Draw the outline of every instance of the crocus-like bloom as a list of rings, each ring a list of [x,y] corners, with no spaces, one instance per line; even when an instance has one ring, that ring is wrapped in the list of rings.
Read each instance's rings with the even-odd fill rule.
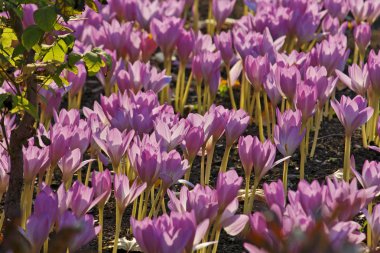
[[[283,96],[285,97],[292,103],[296,94],[297,86],[300,84],[301,80],[301,76],[300,72],[296,66],[293,65],[289,67],[283,67],[277,66],[275,74],[276,81],[279,88]]]
[[[68,152],[58,161],[58,165],[63,175],[62,179],[65,183],[72,178],[73,174],[91,161],[91,160],[82,161],[82,155],[80,150],[79,149],[75,149],[70,152]]]
[[[146,64],[137,60],[134,64],[129,63],[128,71],[122,69],[118,74],[118,86],[122,93],[123,92],[128,89],[132,90],[135,94],[144,87],[144,91],[151,90],[157,93],[162,90],[165,86],[169,84],[171,80],[171,77],[165,75],[165,70],[158,72],[157,68],[153,67],[148,63]]]
[[[255,91],[257,92],[261,90],[263,86],[263,84],[266,79],[266,78],[270,71],[270,64],[267,56],[266,54],[263,58],[262,56],[254,57],[250,55],[245,58],[245,60],[244,69],[248,80],[253,86]]]
[[[325,103],[330,96],[334,89],[338,79],[328,78],[327,77],[327,71],[325,67],[316,67],[310,66],[306,71],[306,83],[310,86],[314,86],[316,90],[317,94],[317,98],[319,105],[320,109],[321,108],[325,105]]]
[[[92,174],[92,179],[91,183],[95,193],[95,198],[102,195],[104,197],[99,201],[99,205],[103,205],[103,207],[108,200],[111,194],[112,186],[111,176],[110,172],[107,168],[106,170],[102,172],[98,172],[94,171]]]
[[[154,126],[154,121],[159,113],[158,108],[159,104],[157,94],[150,90],[151,91],[143,92],[140,91],[136,94],[130,94],[129,98],[130,102],[130,107],[129,116],[130,124],[131,128],[135,130],[138,134],[146,133],[150,133]]]
[[[64,126],[68,125],[71,126],[75,126],[79,124],[80,120],[80,114],[79,110],[75,109],[72,109],[68,111],[65,109],[60,110],[58,114],[56,110],[55,110],[53,115],[55,123]]]
[[[168,124],[164,122],[162,121],[164,120],[157,120],[156,124],[155,125],[155,133],[154,131],[155,136],[160,142],[161,147],[166,150],[169,151],[174,149],[183,141],[186,136],[189,129],[189,126],[186,125],[186,121],[183,119],[176,124],[171,128],[169,128]]]
[[[204,81],[209,87],[211,95],[213,98],[216,94],[219,86],[220,80],[220,72],[221,58],[221,54],[218,50],[216,53],[208,52],[204,52],[198,56],[194,57],[194,62],[199,57],[200,61],[199,63],[200,65],[195,69],[200,68],[201,74],[202,74],[202,78]],[[194,67],[194,63],[193,61],[193,65]]]
[[[228,119],[225,130],[226,140],[226,145],[229,146],[233,145],[233,144],[245,130],[247,128],[250,118],[248,114],[243,110],[240,109],[236,111],[234,110],[230,111],[229,119]]]
[[[129,133],[124,132],[120,132],[117,128],[109,129],[107,126],[100,134],[100,136],[92,136],[97,144],[107,155],[111,160],[114,170],[117,171],[119,165],[123,157],[126,153],[128,147],[135,133],[132,129]]]
[[[213,104],[209,109],[204,116],[204,129],[206,137],[205,136],[205,141],[212,137],[214,142],[215,142],[220,139],[220,138],[223,134],[225,132],[225,128],[229,118],[230,111],[222,106],[216,106]]]
[[[242,177],[239,177],[235,170],[230,170],[226,172],[220,172],[218,175],[216,186],[217,195],[219,207],[220,210],[223,210],[235,199],[240,188],[243,180]]]
[[[160,175],[159,175],[162,180],[164,187],[168,188],[169,187],[183,177],[185,173],[188,168],[188,161],[186,160],[182,160],[180,154],[175,150],[173,150],[168,153],[164,152],[162,155],[162,159],[161,166]]]
[[[146,30],[148,31],[149,29],[149,24],[151,23],[152,19],[159,16],[159,12],[160,8],[159,9],[160,2],[157,0],[152,1],[148,0],[143,0],[139,1],[136,1],[136,19],[139,24]]]
[[[198,127],[191,127],[184,138],[183,145],[184,152],[186,156],[189,161],[193,161],[204,142],[205,137],[203,128],[200,126],[196,126]]]
[[[136,179],[133,184],[130,186],[130,182],[128,177],[127,176],[122,174],[119,174],[114,176],[114,187],[115,197],[117,204],[117,206],[121,212],[122,213],[129,204],[133,203],[133,202],[146,188],[146,183],[141,184],[139,185]]]
[[[270,140],[266,140],[263,144],[255,135],[254,137],[250,136],[240,137],[239,140],[238,151],[239,149],[239,156],[242,162],[246,175],[250,175],[253,167],[255,175],[255,177],[258,181],[264,176],[273,165],[276,153],[276,147],[272,144]]]
[[[78,94],[78,93],[83,87],[85,83],[87,77],[87,73],[84,64],[81,63],[76,65],[78,72],[79,73],[75,74],[69,71],[66,72],[66,77],[68,82],[71,83],[69,93],[72,96]]]
[[[311,52],[311,62],[313,66],[324,66],[328,72],[328,76],[332,75],[336,69],[343,71],[350,52],[347,48],[347,39],[345,35],[341,33],[339,33],[333,36],[330,35],[327,39],[316,45]]]
[[[283,211],[285,210],[286,202],[284,188],[283,184],[281,180],[276,181],[278,182],[272,182],[268,185],[266,182],[263,186],[263,188],[264,192],[266,201],[268,206],[271,207],[276,204]]]
[[[184,23],[181,19],[174,17],[163,17],[162,20],[157,19],[153,19],[150,25],[150,30],[154,39],[166,57],[170,57],[174,50],[177,41],[180,35],[181,29]]]
[[[277,124],[275,127],[274,137],[274,141],[279,152],[284,156],[291,156],[295,151],[300,144],[306,133],[305,129],[301,132],[302,125],[301,118],[302,120],[302,115],[301,111],[297,110],[294,112],[290,110],[285,111],[282,115],[278,108],[276,112],[277,116]]]
[[[179,213],[188,212],[194,212],[197,223],[201,223],[203,220],[208,219],[211,223],[216,217],[219,209],[218,205],[218,201],[217,197],[216,190],[212,189],[208,186],[204,186],[197,184],[191,191],[185,186],[182,187],[180,192],[179,199],[177,197],[175,193],[169,190],[167,191],[169,199],[168,206],[172,212],[181,212]]]
[[[355,42],[358,47],[360,51],[360,52],[365,53],[366,48],[368,47],[371,41],[371,37],[372,35],[371,31],[371,27],[368,23],[362,22],[354,28],[354,33]]]
[[[147,135],[144,135],[141,141],[139,137],[135,137],[132,145],[129,150],[129,158],[137,175],[138,175],[142,182],[147,182],[147,187],[151,187],[158,179],[161,167],[162,154],[159,144]]]
[[[84,185],[78,181],[75,181],[73,185],[69,190],[67,193],[67,202],[69,206],[73,212],[77,217],[82,217],[91,209],[103,199],[106,194],[107,196],[107,192],[105,192],[101,195],[95,198],[95,192],[93,188],[88,187]]]
[[[45,241],[47,239],[51,228],[49,222],[48,214],[43,214],[39,216],[34,214],[28,218],[28,219],[26,224],[27,236],[32,245],[33,252],[40,252],[41,248]]]
[[[367,107],[367,103],[366,99],[359,95],[352,99],[343,95],[338,103],[336,99],[331,101],[331,105],[333,108],[339,120],[344,127],[347,135],[351,136],[354,131],[368,121],[371,117],[374,111],[372,107]]]
[[[305,81],[305,82],[300,84],[297,88],[296,96],[295,98],[295,102],[296,108],[300,110],[302,114],[302,120],[305,124],[309,118],[314,114],[317,103],[317,89],[312,82]]]
[[[220,51],[222,58],[225,64],[228,66],[231,64],[231,61],[235,55],[233,48],[232,41],[232,35],[230,31],[226,32],[222,32],[214,37],[214,40],[216,48]]]
[[[44,169],[46,168],[46,165],[49,161],[48,152],[48,148],[45,148],[41,149],[35,146],[28,146],[27,148],[23,148],[23,153],[24,153],[23,157],[24,173],[24,181],[30,183],[32,183],[38,173],[39,173]]]
[[[355,161],[352,155],[351,160],[351,169],[355,175],[360,184],[365,188],[369,188],[375,186],[377,187],[375,192],[378,192],[380,188],[380,163],[375,161],[368,162],[370,161],[366,160],[363,165],[362,170],[362,174],[360,175],[358,171],[355,168]]]
[[[336,70],[335,72],[341,81],[349,88],[353,91],[360,95],[364,96],[367,92],[370,82],[368,72],[367,64],[365,64],[362,68],[357,65],[358,64],[352,64],[354,65],[348,67],[348,76],[341,71],[340,70]]]
[[[78,229],[80,232],[75,235],[73,239],[69,243],[69,249],[71,252],[75,252],[83,246],[90,242],[101,230],[100,226],[94,226],[94,220],[92,215],[85,215],[82,217],[76,217],[71,211],[66,211],[61,217],[59,223],[60,225],[58,231],[66,229]]]
[[[339,18],[339,20],[344,20],[344,19],[347,15],[349,10],[349,6],[347,0],[324,0],[324,5],[325,7],[328,11],[331,16]]]
[[[178,213],[172,212],[170,216],[166,214],[154,219],[145,218],[144,220],[140,221],[131,218],[131,222],[133,233],[137,241],[143,252],[155,252],[159,253],[174,252],[191,252],[194,245],[198,244],[206,232],[209,224],[208,219],[199,224],[196,223],[193,212]]]
[[[212,11],[218,27],[221,27],[225,21],[232,12],[236,2],[236,0],[213,0],[212,3]]]
[[[369,54],[367,63],[368,69],[368,74],[370,79],[372,91],[373,90],[379,97],[380,93],[380,50],[377,55],[374,50],[371,50]]]
[[[275,108],[281,101],[282,97],[281,95],[275,79],[275,77],[274,70],[271,69],[267,76],[264,83],[263,84],[264,89],[267,94],[273,108]]]
[[[178,57],[181,63],[184,64],[188,61],[193,50],[195,42],[195,34],[193,30],[188,31],[184,29],[181,29],[181,32],[178,39],[176,44]]]

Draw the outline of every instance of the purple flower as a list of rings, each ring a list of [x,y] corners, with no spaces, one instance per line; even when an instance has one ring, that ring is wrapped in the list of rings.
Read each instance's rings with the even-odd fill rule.
[[[66,197],[68,205],[76,216],[77,217],[82,217],[90,210],[96,205],[98,204],[100,200],[104,199],[104,196],[108,194],[105,191],[102,195],[95,197],[95,192],[93,188],[88,187],[84,185],[78,181],[75,181],[73,185],[69,190]]]
[[[357,65],[358,64],[354,64],[348,68],[349,76],[345,75],[342,71],[336,70],[336,73],[340,80],[352,90],[358,94],[362,96],[364,96],[366,93],[370,83],[368,72],[367,65],[364,65],[362,68]]]
[[[150,25],[150,30],[154,39],[166,57],[170,57],[173,52],[178,39],[180,35],[181,29],[184,23],[181,19],[174,17],[163,17],[162,20],[156,19],[158,18],[153,19]]]
[[[136,179],[130,187],[130,182],[128,177],[125,175],[121,174],[117,174],[114,178],[114,191],[115,197],[117,204],[117,206],[121,212],[122,214],[127,207],[127,206],[131,204],[137,197],[141,195],[141,194],[146,188],[146,183],[141,184],[139,185]]]
[[[178,39],[176,44],[177,52],[180,62],[184,64],[188,61],[193,50],[195,43],[195,34],[193,30],[186,31],[186,30],[182,28]]]
[[[282,97],[280,93],[280,91],[277,85],[275,78],[274,70],[272,69],[271,69],[266,78],[264,83],[263,84],[264,89],[270,101],[273,108],[275,108],[281,101]]]
[[[278,108],[276,112],[277,116],[277,124],[275,127],[274,137],[274,141],[279,152],[284,156],[291,156],[295,151],[300,144],[306,133],[305,129],[301,132],[302,125],[301,118],[302,120],[302,115],[301,111],[297,110],[294,112],[290,110],[285,111],[282,115]]]
[[[212,11],[218,27],[221,27],[227,18],[232,12],[236,2],[236,0],[213,0],[212,3]]]
[[[263,58],[262,56],[254,57],[249,55],[245,59],[244,69],[248,80],[253,86],[255,91],[259,91],[262,89],[264,81],[265,81],[270,71],[270,64],[267,56],[266,54]]]
[[[99,136],[92,136],[97,144],[106,154],[110,158],[114,170],[118,172],[118,167],[124,155],[125,155],[131,141],[135,133],[134,129],[127,133],[126,131],[122,132],[115,128],[109,129],[111,128],[106,127],[100,134]]]
[[[149,23],[150,25],[152,19],[156,17],[159,17],[159,6],[160,2],[157,0],[149,1],[151,0],[142,0],[140,1],[136,1],[136,19],[139,24],[146,30],[148,31],[149,29]]]
[[[226,145],[229,146],[233,145],[233,144],[245,130],[247,128],[250,118],[248,114],[243,110],[240,109],[236,111],[234,110],[230,111],[229,119],[228,119],[225,130],[226,138]]]
[[[93,160],[90,160],[82,161],[82,155],[80,150],[79,149],[75,149],[69,152],[68,152],[58,161],[58,165],[62,173],[62,181],[65,183],[69,181],[71,179],[75,172],[76,172],[91,161]]]
[[[0,155],[0,195],[4,194],[7,190],[9,182],[9,174],[8,174],[10,170],[10,158],[5,152],[1,152]]]
[[[351,169],[352,171],[355,175],[357,179],[362,186],[367,189],[376,186],[376,192],[378,192],[380,188],[380,163],[375,161],[368,162],[370,161],[366,160],[363,165],[362,169],[362,173],[361,176],[355,168],[355,161],[353,155],[351,158]]]
[[[186,160],[182,160],[180,154],[175,150],[173,150],[169,152],[164,152],[162,155],[161,168],[159,176],[162,179],[163,185],[166,189],[175,183],[179,180],[179,179],[183,177],[188,168],[188,161]]]
[[[367,101],[362,96],[358,95],[352,99],[343,95],[338,103],[336,99],[331,101],[331,105],[335,112],[339,120],[344,127],[347,135],[351,136],[354,131],[368,121],[371,117],[373,113],[373,108],[367,106]]]
[[[233,58],[234,58],[235,54],[233,47],[232,35],[230,31],[226,32],[222,32],[214,37],[214,40],[216,48],[220,51],[222,59],[223,59],[224,63],[228,66],[230,65]]]
[[[281,180],[276,181],[278,182],[272,182],[268,185],[267,183],[264,183],[263,188],[267,204],[270,208],[274,205],[276,205],[280,208],[281,212],[285,210],[286,202],[286,198],[284,190],[284,186]]]
[[[154,219],[145,218],[144,220],[140,221],[131,218],[131,223],[134,235],[143,252],[155,252],[159,253],[170,252],[191,252],[194,245],[200,242],[201,239],[206,232],[209,222],[206,220],[198,225],[195,220],[194,213],[178,213],[172,212],[170,216],[166,214]]]
[[[183,145],[184,153],[185,153],[188,160],[191,161],[195,158],[198,153],[204,142],[205,137],[203,127],[198,126],[196,127],[191,127],[184,138]]]
[[[103,198],[99,201],[99,205],[105,205],[110,197],[112,188],[111,174],[107,168],[106,170],[102,172],[98,172],[94,171],[92,174],[92,181],[91,181],[94,192],[95,198],[100,197],[98,196],[103,196]]]
[[[302,122],[306,123],[309,118],[312,117],[315,112],[316,107],[317,103],[317,88],[313,82],[306,81],[298,85],[295,100],[295,104],[297,109],[301,111],[302,115]]]
[[[129,63],[128,67],[128,71],[122,69],[118,74],[117,78],[119,90],[123,93],[128,89],[132,90],[135,94],[144,87],[145,91],[151,90],[157,93],[162,90],[165,86],[169,84],[171,80],[171,77],[165,75],[165,70],[160,72],[154,67],[150,66],[149,62],[146,64],[140,61],[135,61],[133,64]]]
[[[337,78],[333,79],[332,77],[328,78],[327,77],[327,72],[325,67],[316,67],[310,66],[306,71],[305,75],[307,84],[315,87],[317,94],[317,98],[319,107],[322,108],[331,95],[333,91],[335,88],[337,82]]]
[[[182,186],[180,193],[179,200],[173,191],[168,190],[167,192],[170,200],[168,206],[172,212],[178,212],[182,213],[187,212],[194,212],[197,223],[201,223],[202,221],[208,219],[211,223],[216,217],[219,209],[218,204],[218,200],[216,190],[212,189],[208,186],[204,186],[197,184],[190,192],[186,186]]]
[[[284,96],[292,103],[296,94],[297,86],[300,84],[301,80],[301,76],[300,72],[297,67],[293,65],[294,66],[287,67],[283,67],[277,66],[275,74],[276,76],[276,81],[281,93]]]
[[[29,217],[26,224],[27,236],[27,237],[32,244],[33,251],[31,252],[40,252],[42,246],[50,233],[51,225],[49,222],[49,218],[47,213],[39,215],[34,214]]]
[[[380,95],[380,50],[376,56],[376,54],[374,50],[371,50],[369,54],[367,63],[368,69],[368,74],[370,81],[371,88],[372,88],[374,92],[378,95]]]
[[[324,0],[324,5],[325,7],[328,11],[331,16],[339,18],[339,20],[344,20],[346,17],[349,11],[349,7],[348,2],[347,0]]]
[[[47,168],[47,164],[49,163],[48,148],[45,148],[41,149],[35,146],[28,146],[27,148],[23,148],[24,181],[30,183],[32,183],[38,173],[43,172],[43,170]],[[3,166],[0,167],[4,168]]]
[[[364,22],[362,22],[354,28],[354,34],[355,42],[361,52],[365,52],[366,48],[370,45],[372,33],[371,32],[371,27],[368,23]]]
[[[136,173],[142,181],[147,183],[147,187],[151,187],[158,179],[161,169],[162,155],[160,147],[158,143],[152,140],[145,134],[141,141],[139,137],[135,137],[132,145],[129,150],[129,154],[128,156],[134,169]]]
[[[241,186],[243,179],[239,177],[235,170],[230,170],[226,172],[220,172],[217,179],[216,188],[218,200],[219,209],[224,210],[237,196],[237,194]]]

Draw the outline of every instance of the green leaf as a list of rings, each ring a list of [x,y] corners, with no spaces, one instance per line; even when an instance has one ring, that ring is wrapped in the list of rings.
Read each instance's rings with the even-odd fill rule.
[[[24,47],[28,50],[30,50],[34,45],[38,43],[44,34],[44,31],[40,29],[37,25],[33,25],[28,27],[27,27],[22,35],[22,43]]]
[[[68,65],[70,66],[74,66],[82,57],[82,55],[75,53],[70,53],[68,56]]]
[[[14,96],[12,97],[13,101],[13,108],[11,111],[11,113],[15,113],[22,112],[24,111],[28,113],[32,116],[37,120],[38,118],[38,112],[36,106],[32,105],[27,99],[21,96]]]
[[[73,36],[64,36],[66,37],[62,37],[52,45],[43,47],[46,51],[46,53],[44,57],[43,56],[43,61],[46,62],[53,61],[64,62],[66,54],[71,50],[74,44],[74,40]]]
[[[34,19],[36,23],[42,30],[46,32],[50,32],[54,27],[55,22],[56,24],[57,15],[56,10],[54,6],[46,6],[36,10],[34,13]]]
[[[85,63],[87,70],[89,76],[93,76],[95,75],[100,71],[101,67],[104,67],[105,65],[100,55],[93,52],[89,52],[84,55],[83,59]]]
[[[96,12],[97,12],[99,11],[97,6],[93,0],[85,0],[86,5],[90,8]]]
[[[18,56],[23,54],[25,50],[25,48],[20,44],[16,46],[13,52],[12,57],[13,58],[17,57]]]

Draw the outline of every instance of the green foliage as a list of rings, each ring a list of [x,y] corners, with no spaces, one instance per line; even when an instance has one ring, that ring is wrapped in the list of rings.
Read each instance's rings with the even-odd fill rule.
[[[44,31],[40,29],[37,25],[33,25],[26,28],[22,35],[22,43],[24,47],[28,50],[30,50],[35,44],[39,43],[39,42],[44,34]]]
[[[50,32],[53,29],[57,19],[57,14],[54,6],[46,6],[39,9],[37,9],[34,13],[34,19],[36,23],[39,28],[46,32]]]
[[[68,84],[67,80],[61,75],[64,70],[70,71],[74,73],[78,72],[76,65],[79,61],[83,61],[88,71],[89,75],[95,75],[102,67],[111,65],[111,60],[110,56],[100,49],[96,48],[87,53],[81,54],[72,52],[76,38],[72,35],[73,31],[65,25],[65,21],[75,18],[84,11],[85,7],[98,11],[98,7],[94,0],[58,0],[54,1],[48,0],[0,0],[0,11],[4,11],[10,14],[9,16],[0,17],[0,84],[6,81],[10,83],[14,86],[16,91],[23,91],[16,94],[0,94],[0,109],[7,107],[11,113],[28,113],[37,119],[38,115],[37,105],[31,104],[25,96],[28,85],[25,81],[29,79],[36,80],[39,86],[44,86],[53,81],[59,86],[63,86]],[[23,13],[23,9],[22,4],[36,4],[38,8],[33,14],[35,24],[25,28],[22,27]],[[16,79],[12,74],[18,69],[21,73]],[[97,0],[101,3],[106,3],[106,0]],[[31,62],[31,57],[35,60]]]

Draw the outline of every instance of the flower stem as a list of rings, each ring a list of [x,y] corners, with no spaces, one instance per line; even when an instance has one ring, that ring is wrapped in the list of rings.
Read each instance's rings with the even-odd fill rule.
[[[88,186],[90,175],[91,174],[92,160],[91,160],[88,165],[86,173],[85,184],[85,186]]]
[[[343,179],[347,182],[349,181],[350,177],[350,161],[351,143],[351,135],[346,135],[345,138],[345,147],[344,160],[343,175]]]
[[[101,206],[100,204],[98,208],[99,212],[99,220],[100,230],[98,236],[98,253],[102,253],[103,245],[102,247],[103,237],[103,230],[104,218],[103,214],[104,210],[104,205],[102,204]]]
[[[190,162],[189,160],[189,167],[186,172],[185,175],[184,179],[187,181],[189,181],[191,173],[192,166],[193,162],[194,159],[193,158]]]
[[[230,70],[230,65],[228,65],[230,64],[226,65],[227,78],[227,84],[229,92],[229,94],[231,101],[232,107],[235,111],[237,108],[236,103],[233,91],[233,84],[231,83]]]
[[[244,214],[247,214],[248,212],[249,196],[250,180],[250,173],[246,175],[245,180],[245,190],[244,207]]]
[[[233,145],[227,145],[223,156],[221,165],[220,170],[220,172],[226,172],[229,156],[232,146]]]
[[[113,251],[111,252],[116,253],[117,253],[118,247],[118,242],[120,233],[121,225],[121,218],[122,214],[118,207],[116,207],[116,226],[114,242]]]
[[[284,161],[283,170],[283,179],[284,189],[285,195],[286,197],[287,191],[288,173],[289,159],[288,159]]]
[[[177,80],[175,90],[175,110],[178,111],[179,111],[179,106],[181,99],[180,99],[182,95],[180,92],[181,90],[181,85],[182,77],[184,70],[184,66],[182,62],[181,62],[178,73],[177,78]]]
[[[203,83],[199,81],[198,80],[196,89],[197,93],[197,99],[198,105],[197,103],[198,108],[197,109],[199,114],[201,113],[202,101],[202,89],[201,84]]]
[[[300,150],[300,180],[302,180],[304,179],[305,171],[304,173],[305,168],[306,156],[306,142],[305,138],[303,138],[301,143]]]
[[[258,121],[259,133],[259,137],[261,142],[264,142],[265,140],[263,125],[263,122],[261,108],[260,93],[259,91],[255,91],[254,96],[255,94],[256,106],[256,116]]]
[[[183,97],[181,101],[180,110],[181,115],[183,115],[184,108],[186,104],[187,99],[189,91],[193,76],[193,75],[192,71],[188,79],[188,81],[186,85],[185,91],[183,95]]]
[[[249,214],[252,210],[253,209],[253,205],[256,193],[256,190],[258,186],[259,182],[259,178],[255,176],[254,183],[251,190],[252,191],[251,195],[249,199],[249,203],[248,208],[246,213],[245,211],[245,214]]]
[[[150,212],[149,212],[148,216],[150,219],[155,212],[157,204],[161,198],[161,196],[163,189],[163,185],[161,184],[159,189],[157,193],[151,206]]]
[[[267,132],[268,139],[272,138],[271,137],[271,122],[269,112],[269,108],[267,95],[264,91],[263,95],[264,107],[264,111],[267,123],[267,128],[266,126]]]
[[[318,137],[321,124],[322,118],[322,110],[319,108],[318,108],[316,113],[315,120],[315,129],[314,134],[312,147],[310,153],[310,158],[313,158],[315,153]]]
[[[367,236],[366,241],[367,239],[367,245],[369,249],[371,249],[372,243],[372,233],[371,228],[368,222],[367,223]],[[368,205],[368,213],[370,217],[372,214],[373,204],[372,200]]]
[[[363,145],[364,148],[368,148],[368,144],[367,139],[366,129],[365,125],[362,125],[361,129],[362,133],[362,137]]]
[[[204,163],[205,157],[205,145],[206,145],[205,143],[202,147],[202,153],[201,162],[201,166],[200,181],[202,186],[206,185],[205,184],[205,169],[204,165],[205,161]]]
[[[216,143],[213,139],[211,147],[207,155],[207,159],[205,179],[205,185],[208,185],[209,183],[210,176],[211,172],[212,163],[215,149]]]
[[[199,29],[199,0],[194,0],[193,9],[193,28],[196,33]]]

